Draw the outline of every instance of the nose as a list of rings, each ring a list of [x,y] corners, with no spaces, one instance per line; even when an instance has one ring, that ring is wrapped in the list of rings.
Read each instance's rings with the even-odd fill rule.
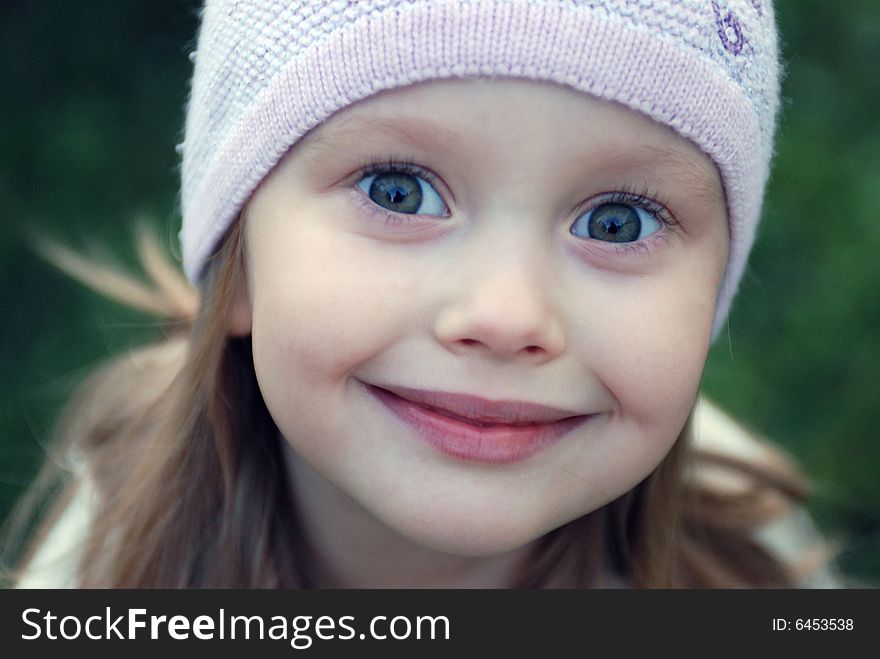
[[[565,335],[562,322],[556,311],[547,276],[543,276],[537,263],[529,263],[528,259],[506,258],[503,263],[484,259],[477,271],[460,271],[455,278],[455,290],[436,318],[434,325],[435,336],[448,349],[457,354],[479,354],[494,358],[521,358],[540,363],[555,358],[565,350]]]

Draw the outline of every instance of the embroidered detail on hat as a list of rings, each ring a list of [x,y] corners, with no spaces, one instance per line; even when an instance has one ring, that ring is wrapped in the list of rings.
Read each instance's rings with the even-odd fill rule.
[[[726,16],[722,17],[722,11],[717,0],[712,0],[712,5],[715,16],[717,33],[725,49],[734,55],[739,55],[742,50],[745,40],[739,20],[732,11],[727,11]],[[760,16],[761,11],[759,6],[755,6],[754,0],[752,4],[754,5]]]

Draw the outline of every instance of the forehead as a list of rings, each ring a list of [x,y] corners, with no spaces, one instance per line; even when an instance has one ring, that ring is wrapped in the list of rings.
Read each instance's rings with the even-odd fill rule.
[[[698,194],[712,200],[724,200],[720,175],[712,160],[694,144],[670,128],[618,103],[602,100],[551,82],[512,79],[452,79],[429,81],[376,94],[336,113],[301,140],[297,150],[318,157],[331,154],[334,150],[347,148],[353,143],[393,149],[395,145],[405,144],[438,154],[477,154],[489,160],[495,155],[499,166],[509,163],[512,152],[559,163],[600,162],[609,172],[624,171],[635,175],[660,168]]]

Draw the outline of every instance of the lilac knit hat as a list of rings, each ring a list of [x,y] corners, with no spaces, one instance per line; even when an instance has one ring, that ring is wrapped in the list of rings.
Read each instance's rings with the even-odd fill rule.
[[[716,306],[712,336],[719,334],[742,275],[759,219],[771,159],[779,97],[779,71],[774,13],[771,0],[363,0],[357,1],[207,0],[203,13],[182,150],[182,246],[184,266],[191,281],[198,282],[207,259],[259,183],[300,137],[342,108],[377,92],[430,79],[480,76],[525,78],[550,81],[626,105],[676,130],[711,156],[720,171],[726,195],[730,236],[729,261]]]

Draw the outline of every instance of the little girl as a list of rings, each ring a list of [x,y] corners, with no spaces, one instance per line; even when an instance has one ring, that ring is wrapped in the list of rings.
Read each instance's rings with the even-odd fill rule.
[[[183,262],[200,300],[191,328],[104,367],[73,402],[66,426],[74,479],[27,554],[19,585],[146,587],[725,587],[792,586],[808,576],[770,521],[802,496],[802,484],[789,463],[697,396],[709,344],[723,326],[755,233],[771,156],[779,93],[776,32],[770,0],[589,0],[288,2],[284,0],[208,0],[202,18],[182,152]],[[152,264],[160,288],[187,306],[172,274]]]

